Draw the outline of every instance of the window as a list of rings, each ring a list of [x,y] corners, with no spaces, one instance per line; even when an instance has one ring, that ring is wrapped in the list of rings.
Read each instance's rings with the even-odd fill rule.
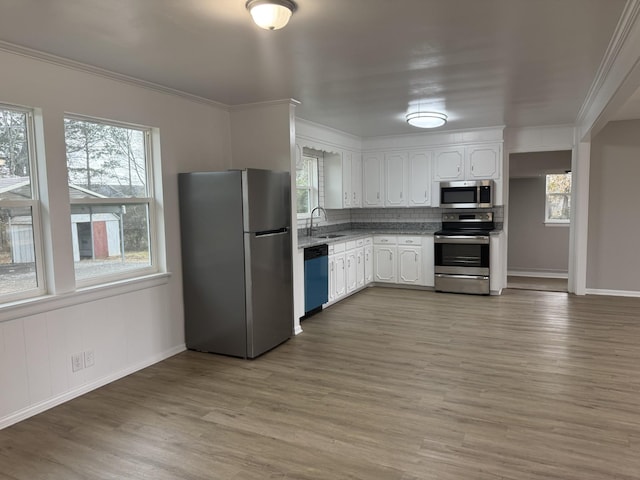
[[[40,208],[35,170],[33,135],[33,119],[31,111],[8,106],[0,105],[0,298],[3,302],[25,298],[42,294],[45,290],[41,248]]]
[[[312,210],[319,204],[318,183],[318,157],[303,154],[296,165],[297,209],[297,218],[309,218]]]
[[[546,175],[546,196],[545,219],[545,223],[550,224],[568,224],[570,221],[571,195],[571,172],[564,174],[550,174]]]
[[[153,225],[153,194],[150,155],[150,130],[78,118],[65,118],[65,136],[71,210],[72,239],[76,281],[80,284],[91,284],[155,272]]]

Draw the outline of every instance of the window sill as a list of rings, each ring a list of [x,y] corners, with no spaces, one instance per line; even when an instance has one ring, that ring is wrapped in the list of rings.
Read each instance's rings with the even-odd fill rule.
[[[570,222],[546,222],[544,223],[545,227],[570,227]]]
[[[7,303],[0,306],[0,323],[22,317],[34,315],[50,311],[95,301],[136,291],[163,285],[168,283],[171,273],[156,273],[150,275],[88,287],[80,288],[73,292],[56,295],[48,295]]]

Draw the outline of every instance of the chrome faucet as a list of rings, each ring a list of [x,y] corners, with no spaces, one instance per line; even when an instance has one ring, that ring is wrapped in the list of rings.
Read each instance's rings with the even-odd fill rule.
[[[317,206],[311,211],[310,220],[310,225],[308,231],[308,236],[311,237],[313,233],[313,223],[314,213],[318,210],[324,213],[325,222],[327,219],[327,215],[325,210],[323,207]]]

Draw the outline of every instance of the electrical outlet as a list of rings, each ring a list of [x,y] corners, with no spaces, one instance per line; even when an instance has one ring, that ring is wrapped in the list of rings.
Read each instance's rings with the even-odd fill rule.
[[[72,368],[72,372],[76,372],[85,368],[84,355],[83,353],[78,353],[76,354],[72,354],[71,359]]]
[[[86,368],[88,368],[94,366],[95,362],[95,355],[93,350],[89,350],[84,352],[84,363]]]

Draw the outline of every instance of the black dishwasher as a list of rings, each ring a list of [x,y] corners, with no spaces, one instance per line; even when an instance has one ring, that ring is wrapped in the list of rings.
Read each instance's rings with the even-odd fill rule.
[[[322,310],[322,305],[328,301],[328,246],[325,244],[304,248],[305,313],[304,319]]]

